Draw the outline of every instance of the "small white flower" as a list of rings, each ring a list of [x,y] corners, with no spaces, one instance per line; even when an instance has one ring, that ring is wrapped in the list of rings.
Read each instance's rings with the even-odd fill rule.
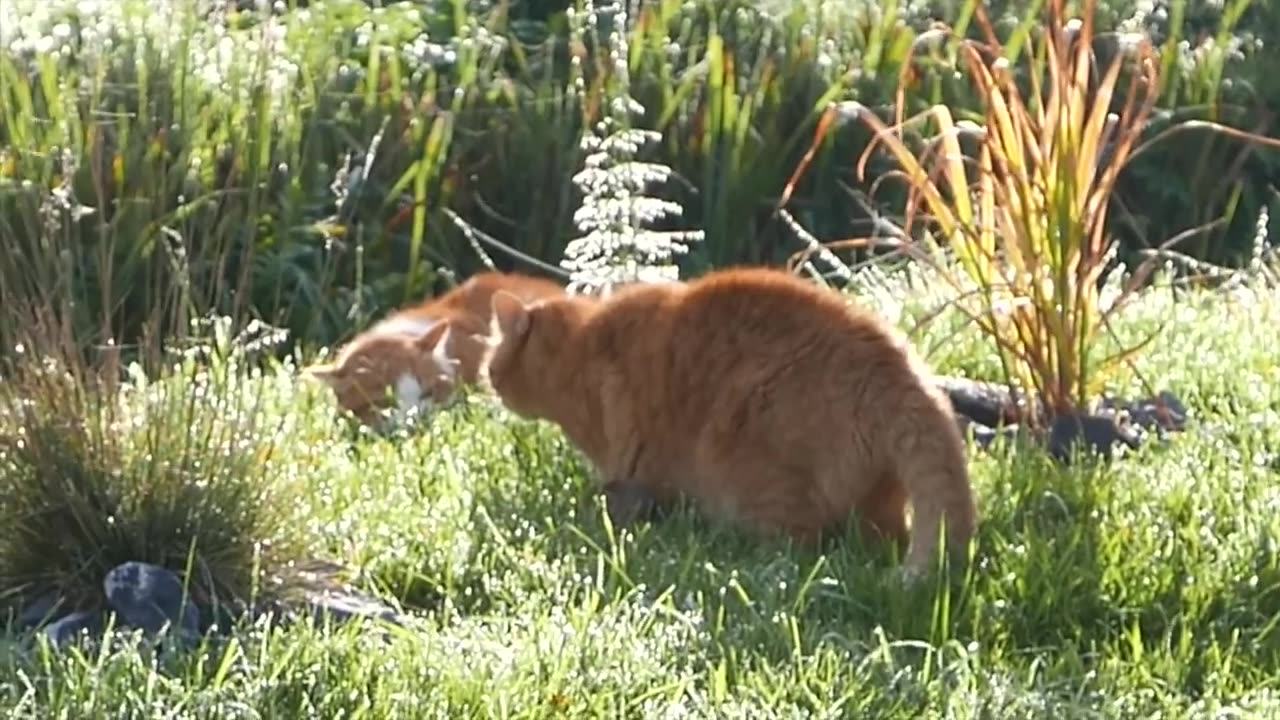
[[[688,252],[688,243],[702,238],[701,231],[661,232],[647,229],[656,222],[681,215],[683,209],[675,202],[645,195],[651,188],[668,183],[675,174],[668,166],[636,160],[636,156],[647,146],[662,140],[659,132],[627,127],[626,119],[644,113],[644,107],[628,94],[626,32],[609,33],[611,56],[618,60],[613,67],[620,89],[609,101],[610,116],[582,138],[581,147],[587,152],[582,169],[572,179],[584,195],[583,202],[574,215],[575,225],[582,234],[567,244],[561,266],[570,272],[570,290],[574,292],[598,290],[608,293],[614,285],[637,282],[666,282],[679,280],[678,269],[673,265],[674,255]],[[598,8],[589,0],[584,8],[588,23],[595,24],[602,13],[612,14],[615,27],[625,27],[626,17],[618,3]],[[575,32],[587,32],[575,24]]]

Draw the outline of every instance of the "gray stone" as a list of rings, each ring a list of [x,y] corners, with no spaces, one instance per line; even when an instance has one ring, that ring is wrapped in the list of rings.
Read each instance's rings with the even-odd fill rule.
[[[306,601],[310,608],[313,619],[318,623],[323,623],[327,620],[346,622],[359,619],[373,619],[400,626],[405,624],[399,614],[393,609],[375,599],[350,592],[328,592],[307,594]]]
[[[140,629],[149,635],[159,633],[166,625],[185,634],[198,635],[200,622],[198,608],[185,597],[183,585],[177,575],[161,567],[139,562],[127,562],[111,570],[104,580],[104,588],[109,604],[124,626]]]
[[[963,434],[971,436],[981,450],[990,450],[995,441],[999,438],[1003,438],[1007,441],[1012,441],[1018,436],[1019,426],[1015,424],[1001,426],[997,428],[993,428],[973,420],[963,415],[956,415],[955,418]]]
[[[1167,391],[1161,391],[1156,398],[1144,400],[1128,407],[1128,413],[1135,423],[1148,428],[1156,428],[1166,431],[1182,431],[1186,428],[1187,410],[1177,397]]]
[[[1007,386],[992,382],[971,380],[966,378],[941,376],[935,379],[936,385],[947,394],[955,413],[985,427],[992,428],[1010,425],[1016,423],[1025,403],[1020,397],[1016,397]]]
[[[1050,428],[1047,445],[1050,455],[1062,463],[1069,463],[1073,448],[1080,447],[1102,457],[1109,457],[1117,446],[1123,445],[1131,449],[1139,448],[1141,442],[1138,436],[1130,429],[1119,426],[1114,416],[1108,415],[1078,414],[1064,414],[1055,418]]]
[[[101,634],[106,626],[102,613],[97,611],[76,611],[46,626],[42,631],[55,646],[60,648],[80,637],[87,634],[91,637],[95,637]]]
[[[1111,410],[1123,412],[1135,426],[1162,434],[1169,432],[1180,432],[1185,430],[1188,414],[1187,407],[1172,393],[1166,390],[1160,392],[1154,397],[1132,402],[1127,400],[1104,398],[1100,406],[1104,411]]]
[[[409,619],[375,597],[359,591],[342,581],[342,567],[326,561],[311,561],[294,568],[287,577],[276,578],[284,591],[254,608],[250,613],[255,620],[271,616],[270,622],[290,623],[308,620],[315,624],[330,622],[337,624],[358,620],[372,620],[403,627],[409,623]]]

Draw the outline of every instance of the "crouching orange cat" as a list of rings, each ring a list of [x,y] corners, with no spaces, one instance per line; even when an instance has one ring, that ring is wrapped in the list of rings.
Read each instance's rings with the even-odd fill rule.
[[[926,571],[935,558],[944,521],[948,546],[963,556],[977,524],[963,441],[947,399],[930,380],[930,372],[906,340],[884,321],[848,305],[837,295],[780,270],[731,268],[689,282],[631,286],[602,301],[568,296],[533,301],[500,291],[493,294],[493,330],[484,365],[490,385],[505,406],[518,415],[554,421],[600,471],[614,522],[624,525],[636,518],[638,503],[665,504],[684,495],[709,512],[810,543],[853,513],[864,529],[908,548],[904,568],[909,576]],[[913,520],[908,531],[906,505],[910,499]]]
[[[367,424],[374,424],[379,414],[393,404],[403,412],[415,407],[427,409],[452,399],[460,384],[476,384],[490,326],[491,297],[499,289],[525,302],[564,294],[564,289],[553,281],[514,273],[484,272],[475,276],[441,296],[396,312],[361,333],[343,347],[334,362],[315,364],[304,369],[304,375],[325,382],[333,391],[339,405]]]

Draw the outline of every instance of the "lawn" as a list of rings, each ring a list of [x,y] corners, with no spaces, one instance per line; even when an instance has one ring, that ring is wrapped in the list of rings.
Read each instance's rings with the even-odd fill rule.
[[[1275,362],[1280,296],[1272,289],[1224,292],[1152,290],[1123,314],[1120,334],[1139,334],[1168,323],[1136,367],[1153,383],[1176,392],[1193,411],[1187,431],[1104,465],[1083,462],[1059,468],[1034,449],[1007,447],[972,454],[972,470],[984,519],[969,575],[908,590],[895,582],[895,559],[849,540],[808,551],[711,525],[687,512],[616,538],[607,528],[586,468],[554,427],[513,419],[480,392],[416,429],[383,436],[354,432],[317,388],[298,379],[296,361],[244,377],[239,384],[260,400],[261,427],[279,427],[274,464],[306,489],[296,510],[325,555],[360,569],[359,585],[403,606],[412,622],[386,633],[372,625],[263,627],[209,640],[195,651],[58,650],[12,638],[4,654],[0,701],[11,717],[876,717],[1264,717],[1279,712],[1280,572],[1275,553],[1280,533],[1280,369]],[[916,338],[940,372],[990,373],[983,343],[956,314],[942,314]],[[907,328],[930,309],[929,294],[903,285],[880,296],[854,286],[864,303],[894,297],[911,299],[892,311]],[[1140,392],[1132,375],[1114,379],[1117,392]]]

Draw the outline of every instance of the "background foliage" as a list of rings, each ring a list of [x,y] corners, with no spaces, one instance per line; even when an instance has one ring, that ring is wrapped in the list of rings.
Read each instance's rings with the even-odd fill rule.
[[[561,2],[430,0],[374,8],[361,0],[283,3],[259,11],[248,4],[12,0],[0,20],[0,237],[0,296],[58,298],[82,336],[125,347],[157,324],[180,333],[188,322],[165,307],[254,316],[289,329],[293,340],[331,344],[386,310],[448,285],[448,273],[468,274],[490,261],[505,269],[532,269],[529,258],[555,264],[574,233],[573,213],[582,199],[571,178],[582,166],[581,136],[604,116],[609,76],[609,15],[582,23],[584,9]],[[658,131],[663,139],[642,157],[676,171],[662,195],[684,207],[681,228],[701,228],[706,236],[683,260],[685,276],[727,263],[781,262],[804,245],[772,211],[829,101],[853,99],[872,109],[887,107],[915,42],[910,112],[944,101],[960,119],[981,106],[947,59],[920,52],[917,40],[935,17],[972,31],[970,2],[658,0],[630,8],[628,27],[630,93],[646,109],[637,126]],[[1201,116],[1271,135],[1280,88],[1263,70],[1276,62],[1280,10],[1261,2],[1115,0],[1099,8],[1099,32],[1152,32],[1165,66],[1159,118]],[[1274,197],[1280,155],[1207,133],[1185,135],[1135,162],[1119,182],[1112,225],[1129,253],[1220,217],[1222,221],[1177,248],[1213,263],[1237,263],[1247,254],[1260,209]],[[825,143],[788,206],[800,224],[822,241],[866,234],[869,212],[860,202],[878,172],[859,182],[852,166],[870,136],[852,123]],[[991,16],[1011,52],[1019,51],[1042,3],[994,2]],[[895,198],[881,191],[876,210],[892,212]]]

